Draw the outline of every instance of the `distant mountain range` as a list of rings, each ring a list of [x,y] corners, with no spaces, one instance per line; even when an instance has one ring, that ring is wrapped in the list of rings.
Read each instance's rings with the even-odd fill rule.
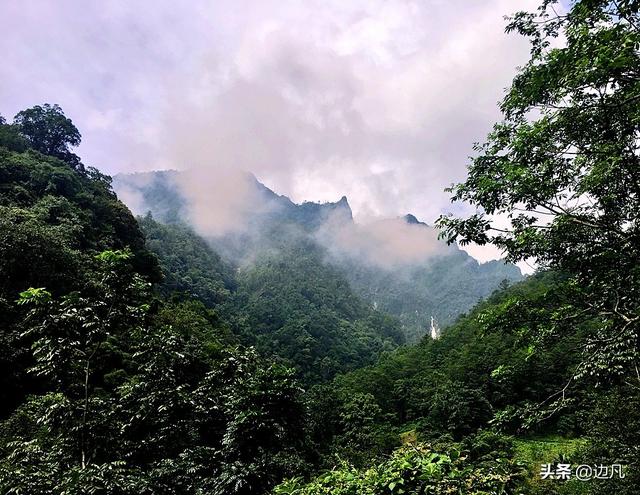
[[[480,263],[456,246],[448,246],[437,239],[437,231],[411,214],[366,225],[355,224],[347,198],[343,196],[339,201],[326,203],[306,202],[298,205],[287,197],[276,193],[261,183],[251,174],[245,175],[240,207],[243,211],[238,227],[228,232],[212,233],[199,228],[193,217],[193,206],[184,172],[158,171],[133,174],[121,174],[114,177],[113,187],[120,198],[137,214],[151,213],[156,221],[168,224],[190,224],[225,261],[234,267],[241,267],[266,254],[285,253],[287,244],[303,240],[319,248],[326,264],[338,270],[356,293],[373,308],[391,314],[400,320],[406,340],[414,343],[428,332],[432,315],[443,328],[499,287],[523,279],[519,267],[499,261]],[[199,204],[198,213],[206,216],[207,206]],[[211,196],[211,204],[215,205],[217,198]],[[201,194],[196,201],[207,201]]]
[[[167,170],[126,174],[119,174],[113,177],[113,188],[118,195],[130,208],[134,213],[141,214],[150,211],[157,220],[166,223],[182,222],[189,217],[189,200],[184,191],[185,186],[180,179],[185,176],[185,172]],[[353,220],[351,208],[345,195],[337,202],[320,203],[306,202],[297,205],[286,196],[278,194],[260,182],[251,174],[245,172],[242,176],[251,194],[244,194],[249,197],[254,209],[246,219],[248,223],[281,222],[291,222],[311,232],[321,226],[330,215],[339,212],[345,219]],[[211,202],[215,203],[215,198],[211,198]]]

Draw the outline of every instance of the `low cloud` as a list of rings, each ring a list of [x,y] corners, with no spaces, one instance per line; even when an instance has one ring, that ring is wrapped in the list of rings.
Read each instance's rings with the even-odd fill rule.
[[[423,224],[409,223],[403,218],[377,219],[371,219],[363,223],[354,223],[343,219],[339,214],[329,218],[317,233],[316,237],[329,251],[333,257],[349,259],[387,269],[393,269],[405,266],[412,266],[424,264],[432,257],[447,254],[452,249],[438,239],[438,234],[436,230]]]
[[[238,170],[229,169],[207,173],[209,169],[187,171],[176,175],[175,183],[180,195],[186,199],[185,211],[186,219],[198,233],[205,237],[214,237],[246,230],[248,219],[252,214],[264,210],[267,206],[259,200],[255,186],[250,180],[249,175]]]
[[[226,39],[225,50],[212,49],[195,58],[187,80],[180,73],[168,79],[165,88],[167,95],[157,126],[162,159],[190,168],[224,175],[231,169],[252,170],[265,184],[297,201],[309,200],[326,201],[347,194],[356,215],[394,216],[409,210],[431,221],[448,208],[448,195],[443,188],[464,177],[473,142],[482,139],[498,115],[496,103],[518,64],[525,61],[529,51],[523,39],[503,34],[504,16],[514,9],[511,1],[495,0],[479,4],[459,0],[451,2],[343,2],[313,3],[267,2],[257,9],[250,3],[245,16],[223,15],[221,21],[235,26]]]
[[[473,142],[482,140],[499,116],[497,105],[517,68],[529,58],[529,45],[520,36],[504,34],[504,16],[521,9],[534,10],[539,1],[397,0],[311,1],[279,0],[195,0],[179,6],[168,0],[114,0],[93,4],[77,0],[45,1],[4,0],[0,5],[0,47],[4,56],[0,71],[0,113],[6,116],[43,101],[59,103],[84,133],[79,153],[86,163],[111,173],[165,169],[193,170],[179,185],[187,197],[191,222],[206,232],[218,233],[242,224],[244,205],[252,205],[251,193],[238,178],[239,170],[249,171],[274,190],[297,201],[331,201],[346,194],[356,217],[393,217],[409,211],[430,222],[442,213],[467,214],[467,206],[451,205],[444,187],[464,179]]]
[[[111,173],[169,168],[205,170],[236,188],[232,170],[249,170],[273,189],[296,200],[328,201],[347,194],[356,215],[394,216],[409,210],[430,221],[450,208],[445,186],[462,179],[473,142],[482,139],[498,115],[496,105],[516,68],[528,59],[528,43],[515,35],[505,35],[503,16],[519,9],[534,9],[536,1],[489,0],[484,2],[425,0],[290,1],[286,0],[193,1],[176,9],[175,2],[161,0],[133,2],[114,0],[94,5],[75,0],[21,2],[8,0],[0,5],[1,44],[5,58],[0,71],[0,112],[9,116],[22,108],[44,101],[59,102],[84,133],[84,142],[79,152],[87,162]],[[194,213],[208,211],[202,200],[229,199],[219,191],[208,196],[196,183],[192,199]]]

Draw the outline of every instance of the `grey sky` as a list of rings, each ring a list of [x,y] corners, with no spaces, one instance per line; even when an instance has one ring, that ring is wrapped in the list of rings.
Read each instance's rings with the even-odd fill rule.
[[[536,2],[507,0],[339,1],[170,1],[3,0],[0,4],[0,112],[7,117],[28,106],[44,102],[59,103],[84,134],[79,153],[85,162],[109,173],[166,168],[195,168],[215,172],[238,168],[252,171],[271,188],[296,200],[335,200],[346,194],[357,217],[411,213],[428,222],[452,208],[442,188],[462,179],[473,142],[481,140],[498,116],[496,105],[518,66],[528,59],[528,45],[516,35],[505,35],[503,16],[519,9],[534,9]]]

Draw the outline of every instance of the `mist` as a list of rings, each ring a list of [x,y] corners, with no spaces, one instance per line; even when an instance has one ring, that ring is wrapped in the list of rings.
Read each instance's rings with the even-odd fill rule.
[[[329,252],[333,259],[355,261],[388,270],[423,265],[432,257],[445,255],[452,249],[439,239],[437,230],[426,225],[418,223],[410,223],[404,218],[372,218],[360,223],[346,221],[339,215],[332,215],[318,231],[315,237]]]
[[[238,225],[237,208],[220,208],[247,193],[234,171],[250,171],[269,187],[297,201],[331,201],[346,194],[356,216],[395,217],[409,211],[430,223],[441,213],[452,210],[445,187],[463,179],[473,142],[481,140],[499,115],[496,106],[517,67],[528,59],[528,45],[518,36],[504,34],[504,15],[532,7],[535,2],[502,0],[470,2],[464,0],[319,2],[271,1],[195,1],[181,7],[178,17],[174,1],[127,2],[116,0],[97,5],[71,0],[52,3],[6,1],[0,7],[0,22],[5,59],[0,70],[0,113],[11,116],[21,109],[43,101],[58,102],[84,133],[79,153],[86,162],[110,173],[171,169],[194,170],[198,179],[182,184],[192,210],[192,221],[206,230],[220,231]],[[211,220],[202,216],[214,210]]]
[[[1,46],[6,59],[0,68],[0,113],[9,117],[21,109],[46,101],[60,104],[84,134],[78,153],[86,163],[112,174],[171,169],[194,171],[179,184],[188,203],[190,221],[205,233],[217,234],[242,227],[246,210],[256,206],[239,173],[249,171],[267,186],[299,203],[306,201],[332,201],[346,194],[356,218],[393,218],[410,211],[431,225],[441,213],[469,214],[468,205],[451,205],[445,188],[465,178],[473,143],[482,140],[500,115],[497,106],[517,67],[528,59],[528,44],[520,36],[504,34],[505,16],[519,9],[532,9],[537,2],[501,0],[474,2],[462,0],[317,2],[275,1],[195,1],[181,6],[177,16],[175,3],[167,0],[131,2],[116,0],[93,5],[77,0],[20,2],[9,0],[0,5]],[[485,260],[501,256],[489,247],[474,248],[473,255]]]

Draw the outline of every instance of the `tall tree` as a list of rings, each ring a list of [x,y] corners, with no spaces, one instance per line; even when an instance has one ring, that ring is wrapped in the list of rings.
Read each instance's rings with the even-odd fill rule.
[[[14,118],[14,124],[29,143],[31,147],[45,154],[57,157],[67,162],[76,168],[81,167],[80,158],[69,150],[73,147],[78,146],[81,141],[81,134],[70,119],[66,116],[59,105],[42,104],[19,112]]]
[[[454,201],[466,201],[478,209],[469,218],[440,217],[439,223],[448,241],[491,243],[503,249],[511,261],[535,258],[540,266],[556,268],[572,275],[566,290],[571,290],[573,304],[561,308],[549,318],[549,334],[557,333],[570,320],[574,325],[589,320],[591,331],[582,344],[585,358],[575,375],[622,376],[640,386],[639,326],[640,322],[640,234],[638,216],[640,209],[640,158],[638,145],[640,116],[640,3],[634,0],[586,0],[573,2],[568,11],[553,0],[545,0],[536,13],[517,12],[506,29],[520,33],[531,40],[531,58],[515,77],[500,106],[504,119],[495,125],[486,142],[475,147],[478,156],[472,159],[467,180],[451,188]],[[509,218],[506,229],[492,221],[495,215]]]

